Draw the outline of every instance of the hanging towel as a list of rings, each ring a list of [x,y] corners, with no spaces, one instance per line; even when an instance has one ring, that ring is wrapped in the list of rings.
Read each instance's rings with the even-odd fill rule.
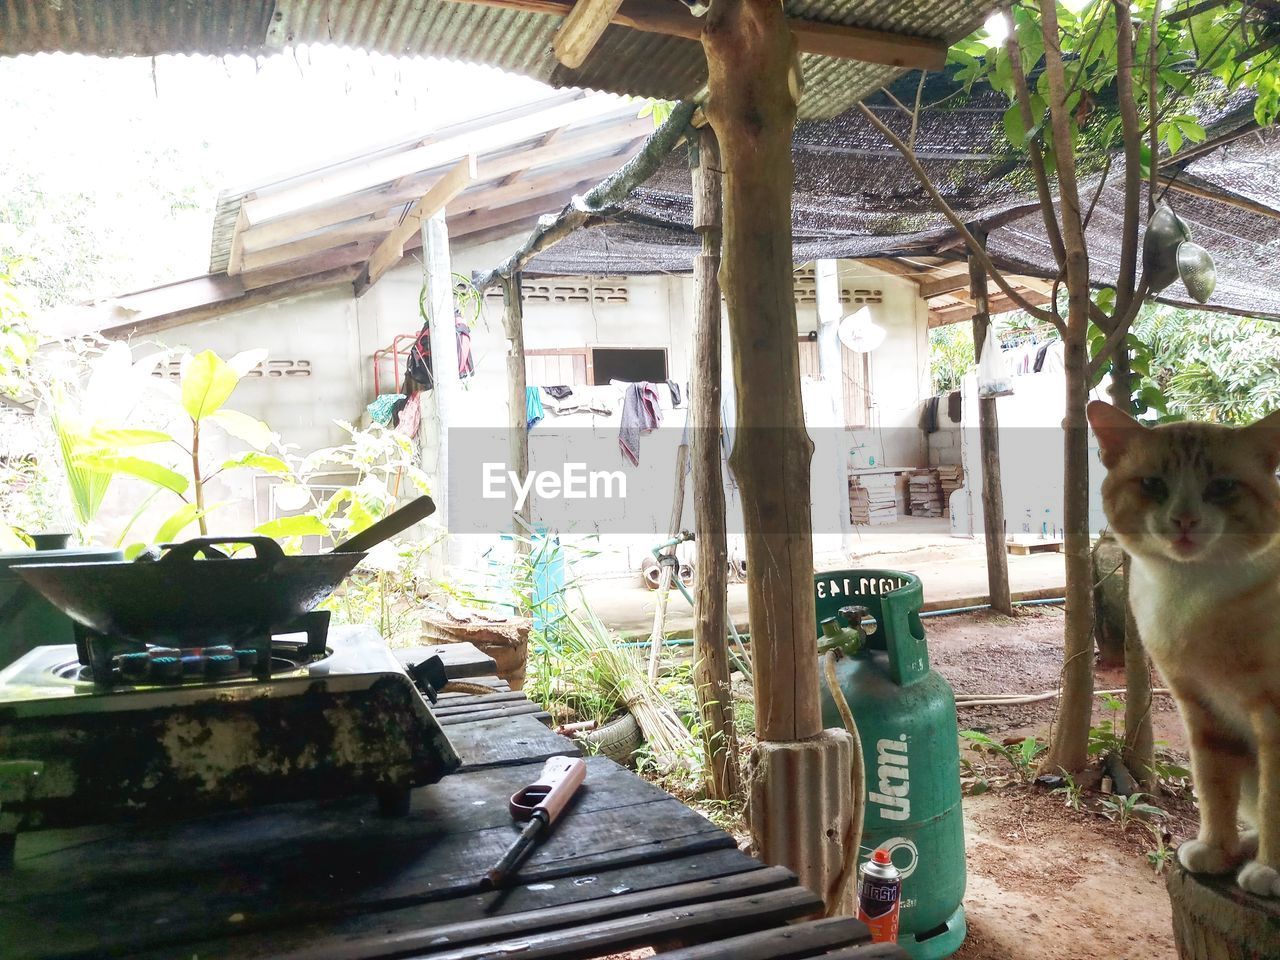
[[[471,332],[469,326],[461,319],[461,315],[455,311],[455,328],[458,356],[458,374],[460,379],[466,379],[474,374],[474,363],[471,351]]]
[[[396,428],[398,432],[412,439],[417,437],[421,421],[421,401],[417,395],[410,398],[401,412],[398,424]]]
[[[544,418],[545,414],[541,398],[539,387],[526,387],[526,421],[527,429],[531,429],[536,424]]]
[[[920,425],[921,429],[927,434],[931,434],[938,430],[938,417],[940,396],[934,396],[927,399],[924,404]]]
[[[404,398],[403,394],[381,394],[367,406],[367,412],[374,423],[385,426],[390,423],[395,405]]]
[[[669,389],[673,408],[679,406],[681,402],[681,391],[679,385],[673,380],[667,380],[666,382]]]
[[[624,455],[635,465],[639,465],[639,441],[642,434],[650,432],[661,425],[662,419],[657,392],[650,382],[630,383],[624,395],[619,434],[619,445]]]
[[[572,395],[573,391],[568,385],[554,385],[552,386],[544,386],[542,389],[550,396],[557,401],[563,400]]]
[[[962,395],[960,390],[954,390],[948,396],[948,417],[952,423],[960,423],[962,415]]]

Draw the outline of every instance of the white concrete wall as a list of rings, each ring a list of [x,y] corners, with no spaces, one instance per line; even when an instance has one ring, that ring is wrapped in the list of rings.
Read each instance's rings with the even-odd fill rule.
[[[854,433],[854,445],[862,445],[855,462],[865,467],[873,455],[877,465],[919,467],[927,464],[927,450],[919,425],[921,403],[930,395],[927,304],[919,295],[917,285],[909,279],[878,271],[859,261],[841,261],[840,276],[842,286],[850,288],[874,288],[882,291],[882,302],[869,305],[872,321],[886,329],[887,335],[883,344],[870,354],[869,383],[873,398],[869,428]]]

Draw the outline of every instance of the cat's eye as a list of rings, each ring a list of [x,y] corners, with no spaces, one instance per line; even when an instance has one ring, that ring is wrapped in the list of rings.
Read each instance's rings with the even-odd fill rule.
[[[1218,478],[1209,482],[1204,491],[1204,499],[1211,501],[1220,501],[1229,499],[1236,493],[1238,486],[1238,481],[1227,478]]]
[[[1159,501],[1165,499],[1168,494],[1168,487],[1166,481],[1160,477],[1143,477],[1140,482],[1143,493],[1150,497]]]

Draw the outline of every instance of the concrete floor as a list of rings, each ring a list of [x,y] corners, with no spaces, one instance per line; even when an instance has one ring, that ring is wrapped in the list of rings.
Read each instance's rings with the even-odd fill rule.
[[[926,608],[962,606],[985,602],[988,589],[984,541],[951,538],[946,519],[903,518],[903,522],[882,527],[861,528],[860,548],[850,555],[827,555],[814,557],[817,571],[853,568],[887,568],[913,573],[923,581]],[[648,636],[651,630],[657,594],[644,586],[637,574],[632,579],[611,578],[583,584],[583,592],[588,602],[606,624],[627,636]],[[1063,557],[1058,552],[1008,557],[1011,589],[1016,596],[1062,597],[1065,581]],[[668,607],[665,629],[669,636],[689,636],[693,627],[692,607],[673,589]],[[740,629],[746,630],[747,618],[746,584],[730,583],[728,591],[729,612]]]

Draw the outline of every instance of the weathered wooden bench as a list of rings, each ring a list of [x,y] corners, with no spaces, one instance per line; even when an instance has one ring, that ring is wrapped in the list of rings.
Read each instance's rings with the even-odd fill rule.
[[[492,678],[482,678],[493,694],[442,694],[436,709],[465,765],[440,783],[416,790],[407,817],[381,820],[369,798],[282,805],[176,823],[131,825],[25,834],[19,840],[15,873],[0,887],[0,938],[7,960],[104,957],[347,960],[404,957],[444,960],[588,958],[651,945],[667,960],[906,960],[893,945],[871,945],[865,926],[850,918],[807,920],[822,904],[785,869],[765,866],[738,851],[732,837],[672,797],[604,757],[588,758],[588,783],[549,839],[538,847],[510,889],[482,894],[478,880],[516,835],[506,807],[509,795],[533,778],[547,757],[579,752],[539,721],[539,709]],[[456,670],[469,671],[465,651],[453,651]]]

